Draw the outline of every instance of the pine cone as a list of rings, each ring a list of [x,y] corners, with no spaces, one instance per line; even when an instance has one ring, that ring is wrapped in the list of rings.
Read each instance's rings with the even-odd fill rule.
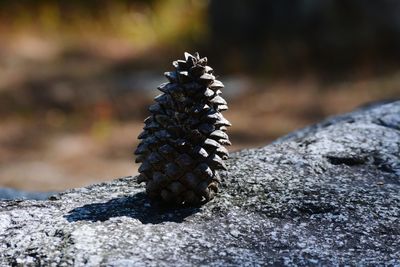
[[[138,183],[146,182],[146,192],[152,200],[160,201],[165,204],[186,205],[201,204],[213,198],[219,187],[220,181],[218,170],[227,170],[223,160],[228,159],[228,151],[223,145],[231,145],[226,132],[227,127],[231,125],[229,121],[224,118],[220,112],[228,109],[226,101],[220,96],[223,84],[213,76],[213,69],[207,65],[207,57],[200,58],[199,54],[192,55],[185,52],[185,60],[173,61],[174,71],[166,72],[165,76],[170,81],[161,85],[157,88],[164,93],[154,98],[156,102],[148,108],[152,115],[145,120],[144,130],[138,137],[141,141],[136,150],[136,162],[142,164],[139,168],[140,173]]]

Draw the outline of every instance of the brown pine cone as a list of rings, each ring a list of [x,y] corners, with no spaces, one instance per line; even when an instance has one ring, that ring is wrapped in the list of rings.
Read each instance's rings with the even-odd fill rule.
[[[192,55],[185,52],[185,60],[173,61],[174,71],[164,73],[169,82],[157,87],[163,93],[155,98],[155,103],[148,108],[151,114],[145,121],[144,131],[138,137],[141,141],[136,150],[136,162],[141,163],[138,182],[146,182],[146,191],[149,197],[164,204],[187,205],[201,204],[213,198],[218,191],[220,180],[218,170],[227,170],[223,160],[228,159],[228,152],[224,145],[231,145],[226,130],[231,124],[227,121],[220,112],[228,109],[226,101],[220,96],[223,85],[220,81],[216,80],[211,67],[207,66],[207,58],[200,58],[199,54]]]

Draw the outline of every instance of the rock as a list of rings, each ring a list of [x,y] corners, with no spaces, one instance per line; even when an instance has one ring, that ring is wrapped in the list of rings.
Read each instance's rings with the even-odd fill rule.
[[[392,267],[400,264],[400,101],[392,103],[365,108],[349,114],[332,118],[284,137],[263,148],[245,150],[234,153],[228,162],[229,172],[223,173],[224,185],[222,190],[214,200],[201,207],[171,210],[152,207],[145,196],[143,187],[136,184],[136,177],[128,177],[65,192],[48,201],[0,201],[0,266],[27,266],[187,266],[191,265],[224,266],[298,265],[303,266],[349,265],[366,266],[386,265]]]
[[[21,199],[41,200],[45,200],[55,194],[54,192],[29,192],[17,190],[10,188],[0,188],[0,200]]]

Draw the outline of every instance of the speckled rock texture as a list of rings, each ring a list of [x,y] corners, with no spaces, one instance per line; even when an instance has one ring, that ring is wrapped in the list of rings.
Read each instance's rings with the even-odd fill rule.
[[[263,265],[334,266],[400,266],[400,100],[389,104],[370,106],[346,115],[335,117],[282,138],[270,145],[259,149],[244,150],[233,154],[228,163],[229,172],[223,173],[223,189],[215,199],[201,207],[170,210],[152,207],[144,194],[144,188],[136,184],[135,177],[128,177],[65,192],[44,201],[0,201],[0,266],[200,266],[259,266]]]

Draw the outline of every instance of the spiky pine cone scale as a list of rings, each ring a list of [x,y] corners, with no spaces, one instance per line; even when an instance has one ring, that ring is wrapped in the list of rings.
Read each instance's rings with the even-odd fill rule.
[[[150,198],[164,203],[185,204],[198,204],[210,200],[218,190],[220,182],[218,170],[226,169],[224,161],[228,156],[228,150],[222,145],[231,145],[226,130],[230,125],[229,121],[224,118],[221,112],[227,109],[227,103],[220,95],[223,84],[214,77],[212,68],[207,65],[207,58],[200,58],[198,54],[192,55],[185,53],[185,60],[173,61],[174,71],[166,72],[165,75],[169,82],[163,84],[157,88],[163,93],[155,98],[155,103],[149,107],[151,116],[146,119],[143,132],[138,137],[141,141],[136,150],[136,162],[141,163],[138,182],[146,182],[146,191]]]

